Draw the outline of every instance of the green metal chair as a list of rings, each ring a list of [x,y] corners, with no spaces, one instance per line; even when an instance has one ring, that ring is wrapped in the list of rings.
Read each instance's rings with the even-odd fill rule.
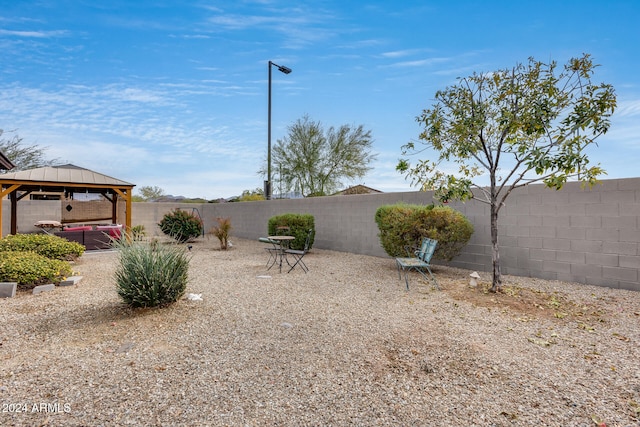
[[[429,280],[424,271],[426,268],[438,291],[440,288],[430,268],[430,262],[436,248],[438,241],[425,237],[422,241],[421,247],[414,252],[415,257],[401,257],[395,258],[400,280],[401,278],[401,270],[404,271],[406,287],[407,291],[409,289],[408,272],[412,270],[419,271],[425,279]]]
[[[280,250],[279,243],[266,237],[261,237],[257,240],[262,243],[270,244],[272,246],[264,248],[268,253],[269,257],[266,264],[268,271],[274,265],[277,259],[277,254]]]
[[[287,256],[291,255],[295,260],[294,264],[289,264],[291,267],[288,272],[291,272],[296,266],[300,266],[300,267],[306,274],[309,270],[303,260],[303,258],[309,250],[311,239],[313,233],[313,229],[309,229],[305,241],[304,250],[287,249],[284,251]]]

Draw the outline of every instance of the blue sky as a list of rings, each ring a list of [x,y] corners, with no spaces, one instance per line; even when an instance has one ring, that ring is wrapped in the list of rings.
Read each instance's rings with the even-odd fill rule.
[[[328,1],[233,0],[225,1],[113,0],[108,2],[51,0],[32,1],[0,0],[0,129],[15,130],[28,143],[48,147],[46,155],[142,186],[160,186],[168,194],[212,199],[262,187],[263,178],[257,172],[266,159],[268,60],[294,69],[288,76],[273,69],[272,120],[272,143],[286,135],[286,127],[305,115],[327,126],[362,125],[373,132],[373,152],[379,155],[367,177],[344,185],[363,184],[386,192],[415,190],[395,169],[403,143],[417,139],[420,130],[414,118],[432,105],[435,92],[455,83],[457,77],[511,67],[530,58],[562,62],[588,52],[599,65],[594,80],[613,84],[619,99],[612,127],[590,156],[605,167],[609,178],[638,177],[640,120],[640,1],[454,1]]]

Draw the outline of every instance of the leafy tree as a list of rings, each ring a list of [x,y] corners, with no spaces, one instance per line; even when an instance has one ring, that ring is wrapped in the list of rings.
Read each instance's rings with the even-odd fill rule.
[[[294,189],[306,196],[319,196],[333,193],[341,187],[343,179],[353,179],[362,177],[370,170],[369,163],[377,157],[369,153],[373,142],[370,130],[365,130],[363,126],[353,127],[344,124],[338,128],[330,127],[326,132],[320,122],[310,120],[308,116],[304,116],[288,128],[288,135],[283,140],[278,140],[272,152],[273,161],[280,173],[278,186],[285,192]]]
[[[459,83],[436,93],[436,101],[431,109],[426,109],[416,119],[424,128],[419,137],[424,148],[418,149],[413,141],[401,147],[403,155],[421,153],[427,148],[439,152],[437,160],[421,160],[412,166],[406,158],[400,160],[396,168],[424,190],[435,190],[435,197],[440,200],[475,198],[490,205],[490,216],[493,274],[492,291],[501,291],[501,276],[498,237],[498,215],[507,198],[514,189],[536,182],[542,182],[549,187],[558,190],[569,180],[578,180],[591,186],[604,171],[599,165],[590,166],[585,149],[609,129],[611,116],[616,106],[615,90],[608,84],[592,84],[592,76],[596,67],[587,53],[581,57],[572,59],[559,71],[555,61],[548,64],[530,58],[527,65],[519,64],[513,68],[459,79]],[[441,168],[453,161],[459,165],[458,174],[446,174]],[[489,180],[489,187],[478,186],[473,179],[486,176]]]
[[[26,145],[21,137],[16,134],[7,138],[1,136],[6,132],[0,129],[0,150],[16,167],[10,170],[13,172],[54,165],[59,163],[58,159],[47,160],[45,154],[46,148],[35,145]],[[10,134],[15,131],[9,131]]]
[[[238,199],[239,202],[252,201],[265,200],[264,193],[263,189],[258,188],[257,189],[250,191],[252,190],[244,190],[241,195]]]
[[[140,195],[141,201],[147,201],[157,199],[165,195],[165,193],[163,189],[157,186],[143,186],[138,189]]]

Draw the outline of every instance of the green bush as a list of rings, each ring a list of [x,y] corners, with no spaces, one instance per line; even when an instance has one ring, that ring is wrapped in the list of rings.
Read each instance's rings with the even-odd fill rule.
[[[182,297],[186,289],[188,274],[188,268],[190,259],[183,248],[175,245],[150,244],[137,242],[131,243],[119,243],[119,263],[115,273],[117,292],[124,302],[131,307],[152,307],[168,305],[175,302]]]
[[[173,238],[178,242],[183,243],[191,240],[199,236],[203,233],[203,225],[201,219],[191,213],[178,209],[177,209],[165,215],[158,225],[159,225],[163,233]]]
[[[73,273],[70,264],[64,260],[51,259],[33,252],[11,251],[4,251],[0,253],[0,282],[16,282],[22,287],[31,288],[38,285],[51,283],[57,284],[65,278]]]
[[[81,256],[84,252],[85,248],[82,244],[75,242],[71,242],[61,237],[45,234],[18,234],[14,235],[8,235],[0,240],[0,251],[19,251],[24,252],[31,251],[48,258],[62,260],[73,260]]]
[[[296,237],[292,242],[291,240],[289,247],[292,249],[303,250],[309,229],[313,230],[310,242],[309,249],[311,249],[314,241],[315,233],[314,217],[310,214],[301,214],[288,213],[271,217],[268,221],[268,235],[278,235],[278,227],[289,227],[289,231],[285,234]]]
[[[449,207],[440,206],[436,207],[432,205],[426,206],[401,204],[381,206],[376,212],[375,219],[380,232],[379,236],[382,246],[389,257],[407,256],[407,248],[414,248],[419,246],[423,237],[428,237],[438,241],[438,245],[433,257],[440,260],[449,261],[459,254],[462,249],[468,242],[474,230],[470,221],[461,213]]]

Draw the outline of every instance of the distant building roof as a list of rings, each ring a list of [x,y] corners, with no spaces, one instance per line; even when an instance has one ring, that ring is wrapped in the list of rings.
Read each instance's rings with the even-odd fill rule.
[[[1,151],[0,153],[0,169],[9,170],[14,168],[15,166]]]
[[[356,185],[347,188],[334,194],[335,195],[344,195],[365,194],[373,194],[382,193],[382,191],[371,188],[364,185]]]

